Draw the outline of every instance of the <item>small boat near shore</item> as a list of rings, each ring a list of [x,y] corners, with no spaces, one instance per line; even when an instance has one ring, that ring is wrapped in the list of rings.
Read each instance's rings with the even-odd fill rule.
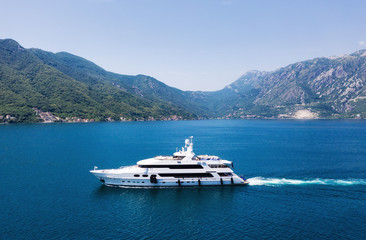
[[[102,184],[109,186],[147,187],[177,187],[196,186],[219,185],[247,185],[248,181],[244,178],[237,175],[233,172],[233,162],[221,159],[217,156],[209,155],[196,155],[193,151],[193,137],[190,138],[185,140],[185,145],[181,150],[177,151],[171,156],[158,156],[143,160],[137,162],[137,165],[131,166],[121,167],[117,169],[99,169],[95,167],[90,172],[96,176],[100,180]]]

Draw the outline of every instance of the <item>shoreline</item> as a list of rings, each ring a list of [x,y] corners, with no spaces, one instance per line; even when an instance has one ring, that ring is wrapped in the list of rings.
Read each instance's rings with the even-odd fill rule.
[[[303,121],[326,120],[360,120],[365,121],[366,119],[362,118],[311,118],[313,119],[307,118],[302,119],[296,118],[203,118],[201,119],[190,119],[168,120],[136,120],[114,121],[50,121],[26,122],[0,122],[0,125],[7,125],[30,124],[67,124],[100,123],[119,123],[126,122],[124,123],[139,122],[163,122],[186,121],[194,121],[215,120],[253,120],[251,121],[260,120],[265,120],[272,121],[270,120],[289,121],[287,120],[294,121]]]

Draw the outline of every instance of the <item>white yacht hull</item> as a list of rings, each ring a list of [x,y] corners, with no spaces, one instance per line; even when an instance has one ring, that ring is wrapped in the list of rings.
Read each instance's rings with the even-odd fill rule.
[[[156,183],[152,183],[150,177],[142,178],[136,178],[116,176],[108,176],[104,174],[99,173],[98,170],[94,170],[90,171],[101,181],[101,183],[107,186],[126,187],[183,187],[202,186],[206,186],[213,185],[211,186],[224,185],[246,185],[249,183],[236,175],[231,177],[213,178],[199,178],[201,179],[193,178],[156,178]]]

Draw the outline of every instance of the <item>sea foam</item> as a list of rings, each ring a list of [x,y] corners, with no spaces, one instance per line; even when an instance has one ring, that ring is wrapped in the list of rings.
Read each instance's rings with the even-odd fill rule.
[[[275,178],[255,177],[247,179],[250,185],[260,185],[269,186],[290,185],[339,185],[343,186],[356,185],[366,185],[366,179],[320,179],[322,178],[307,179],[301,180],[297,179]]]

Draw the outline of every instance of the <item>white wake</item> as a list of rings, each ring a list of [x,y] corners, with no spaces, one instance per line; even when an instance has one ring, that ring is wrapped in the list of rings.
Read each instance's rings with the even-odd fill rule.
[[[296,179],[278,178],[253,177],[248,179],[249,185],[260,185],[269,186],[290,185],[339,185],[343,186],[356,185],[366,185],[366,179],[322,179],[320,178],[301,180]]]

